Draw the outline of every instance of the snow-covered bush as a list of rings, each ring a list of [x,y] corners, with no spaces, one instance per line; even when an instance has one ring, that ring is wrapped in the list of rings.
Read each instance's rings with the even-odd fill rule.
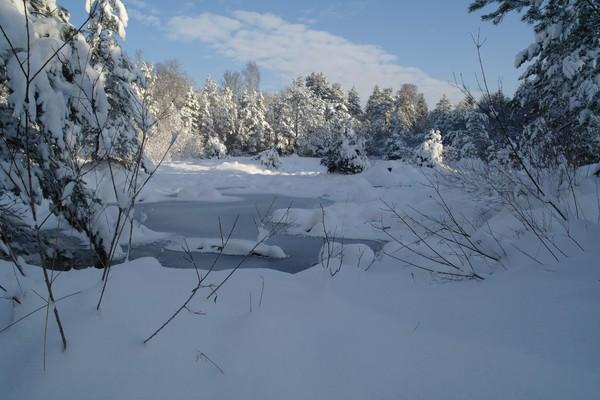
[[[214,158],[221,159],[226,157],[227,153],[227,149],[225,145],[216,137],[212,137],[207,140],[204,151],[205,158]]]
[[[346,137],[333,146],[327,153],[327,155],[321,160],[321,164],[326,166],[329,173],[352,174],[360,173],[368,167],[368,161],[364,147],[363,142],[351,143]]]
[[[281,162],[278,151],[273,148],[264,151],[258,154],[254,159],[259,160],[261,165],[269,169],[277,169],[281,166]]]
[[[440,166],[443,165],[443,157],[444,149],[441,134],[439,130],[431,130],[418,150],[417,157],[417,161],[420,165],[430,167]]]
[[[395,135],[391,138],[390,138],[386,146],[385,159],[389,160],[393,160],[412,161],[414,154],[414,149],[408,146],[402,137],[398,135]]]

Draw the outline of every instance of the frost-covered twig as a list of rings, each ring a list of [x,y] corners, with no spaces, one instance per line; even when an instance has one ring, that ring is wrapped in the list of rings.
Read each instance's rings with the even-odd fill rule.
[[[207,300],[214,296],[218,291],[231,277],[247,260],[251,256],[254,254],[255,250],[267,240],[275,235],[285,226],[285,222],[289,213],[291,205],[287,208],[287,212],[282,215],[279,220],[275,222],[275,223],[269,232],[257,241],[257,242],[246,254],[230,272],[210,293],[206,298]]]
[[[321,212],[321,221],[324,234],[324,243],[320,255],[320,261],[325,270],[333,277],[340,272],[343,264],[343,250],[344,246],[343,241],[344,239],[342,235],[338,253],[333,253],[336,249],[336,237],[337,227],[335,228],[331,238],[326,225],[325,210],[322,204],[320,204]],[[339,264],[334,269],[330,268],[331,259],[339,256]],[[326,251],[326,258],[325,263],[323,263],[324,259],[323,251]]]
[[[196,359],[197,361],[201,358],[205,359],[206,360],[210,363],[223,375],[225,374],[222,368],[211,359],[203,352],[197,351]]]
[[[199,269],[192,256],[189,248],[184,249],[189,258],[189,261],[194,268],[197,278],[197,284],[192,290],[190,294],[183,303],[160,327],[147,338],[143,341],[145,345],[159,333],[172,321],[178,316],[180,312],[187,308],[189,304],[203,285],[203,283],[212,271],[223,253],[226,245],[228,244],[239,220],[239,216],[237,216],[232,227],[229,232],[222,248],[218,253],[210,268],[204,276],[204,277],[200,274]],[[222,226],[219,224],[220,230]]]
[[[48,307],[48,303],[37,308],[16,320],[14,321],[10,324],[0,329],[0,333],[2,333],[7,330],[13,326],[26,319],[32,315],[47,307]],[[53,304],[53,308],[55,308],[55,304],[70,297],[74,296],[83,292],[79,291],[67,295],[63,296],[57,299],[56,300]]]
[[[475,273],[469,274],[465,274],[435,270],[431,268],[411,262],[405,259],[403,259],[387,252],[382,253],[391,258],[413,267],[429,272],[435,275],[440,275],[450,277],[463,278],[483,280],[485,279],[479,275]]]
[[[509,147],[511,154],[517,161],[523,171],[526,175],[529,181],[534,187],[539,200],[549,205],[558,215],[563,221],[567,221],[567,217],[554,201],[547,195],[539,181],[534,175],[534,171],[532,171],[524,160],[511,138],[507,128],[504,122],[496,110],[493,105],[493,98],[488,84],[486,71],[484,65],[481,50],[484,44],[479,33],[476,37],[472,35],[473,42],[476,48],[480,71],[482,75],[483,83],[482,90],[489,101],[490,106],[489,109],[483,108],[480,102],[475,102],[482,113],[486,114],[498,124],[499,130],[502,136]],[[464,83],[456,86],[470,98],[475,99],[471,92]]]

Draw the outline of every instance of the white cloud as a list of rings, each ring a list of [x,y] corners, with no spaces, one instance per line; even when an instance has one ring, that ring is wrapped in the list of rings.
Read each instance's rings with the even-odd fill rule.
[[[173,39],[196,39],[214,46],[229,41],[232,33],[242,28],[242,23],[234,19],[209,13],[205,13],[194,17],[176,16],[171,18],[168,22],[168,28],[169,36]]]
[[[129,15],[132,20],[140,22],[146,25],[149,25],[157,27],[161,26],[161,20],[159,16],[159,11],[155,8],[151,6],[144,0],[127,0],[123,3],[125,3]]]
[[[463,95],[450,83],[433,78],[420,69],[400,65],[397,57],[387,52],[379,46],[358,44],[324,31],[315,30],[303,24],[291,23],[275,15],[244,11],[236,11],[227,16],[205,13],[194,16],[177,16],[170,19],[167,24],[168,36],[173,39],[197,40],[210,46],[223,55],[239,61],[255,60],[260,66],[280,73],[288,80],[315,71],[324,73],[331,81],[338,82],[347,88],[355,85],[364,98],[369,95],[375,85],[398,88],[404,83],[414,83],[424,92],[429,103],[434,104],[445,92],[453,101],[458,101]]]
[[[144,24],[153,26],[158,27],[161,25],[161,19],[156,15],[146,14],[134,8],[130,8],[128,11],[129,16],[132,20],[140,22]]]

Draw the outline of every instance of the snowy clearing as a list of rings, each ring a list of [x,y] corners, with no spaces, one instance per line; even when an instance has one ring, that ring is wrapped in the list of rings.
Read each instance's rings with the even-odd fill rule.
[[[375,226],[383,217],[389,233],[408,238],[407,228],[389,218],[382,201],[431,213],[437,209],[425,177],[434,172],[394,162],[376,162],[363,175],[347,176],[327,175],[316,159],[284,158],[281,172],[263,169],[249,159],[168,164],[143,193],[154,202],[174,200],[168,194],[210,186],[218,198],[270,193],[318,200],[309,207],[271,210],[270,221],[285,215],[288,234],[337,237],[337,242],[316,250],[331,266],[318,265],[293,275],[268,269],[239,269],[212,298],[206,286],[178,317],[146,345],[142,342],[179,307],[194,287],[197,273],[182,261],[181,269],[164,268],[153,258],[142,258],[114,267],[101,311],[94,310],[101,287],[99,270],[92,269],[56,274],[56,297],[77,293],[59,302],[69,340],[68,352],[62,352],[56,331],[49,330],[44,373],[43,344],[45,309],[0,334],[0,383],[4,399],[210,398],[303,399],[416,399],[590,399],[600,391],[600,319],[600,275],[597,225],[581,223],[571,231],[585,251],[568,246],[569,257],[554,263],[530,234],[522,231],[507,213],[498,213],[483,194],[473,196],[452,188],[443,189],[447,200],[480,227],[492,223],[506,250],[502,265],[481,261],[476,267],[486,280],[449,281],[403,264],[384,254],[399,255],[398,243],[387,243],[380,252],[360,244],[340,244],[345,238],[385,240],[385,234]],[[34,291],[44,293],[40,268],[28,266],[24,286],[23,305],[0,302],[0,326],[4,326],[44,304]],[[258,235],[234,240],[227,252],[241,254],[256,244],[264,230],[240,225],[240,235]],[[222,240],[189,237],[188,246],[210,248]],[[213,272],[207,285],[222,283],[229,271]],[[285,256],[286,248],[265,247],[263,256]],[[1,282],[11,282],[12,268],[3,260]],[[596,211],[590,197],[586,211],[594,219]],[[541,266],[522,253],[534,254],[545,265]],[[10,293],[21,293],[14,284]]]

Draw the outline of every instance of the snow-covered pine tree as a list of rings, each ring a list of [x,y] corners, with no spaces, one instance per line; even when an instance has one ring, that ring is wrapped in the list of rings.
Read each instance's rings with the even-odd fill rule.
[[[529,63],[521,77],[522,83],[515,96],[523,104],[534,105],[530,132],[537,132],[536,136],[529,138],[530,145],[539,147],[543,156],[547,155],[546,163],[553,163],[564,157],[572,164],[579,165],[600,160],[600,84],[598,80],[600,68],[600,45],[598,38],[600,23],[600,7],[595,0],[474,0],[469,7],[471,13],[492,5],[498,5],[494,10],[483,15],[482,19],[498,24],[508,14],[513,12],[520,13],[524,21],[532,26],[535,33],[535,41],[516,56],[515,67]]]
[[[173,157],[180,159],[201,158],[203,154],[203,139],[200,133],[200,104],[199,95],[193,87],[190,87],[186,95],[185,101],[179,111],[181,122],[181,128],[177,135],[177,139],[173,146],[172,153]]]
[[[325,103],[312,92],[305,84],[304,79],[298,77],[285,92],[284,97],[287,107],[284,109],[289,113],[289,117],[293,139],[293,147],[297,153],[304,155],[313,154],[315,149],[312,147],[313,141],[311,135],[315,132],[315,128],[323,126],[324,122]]]
[[[335,102],[335,96],[326,77],[323,73],[312,73],[306,77],[305,82],[307,88],[312,92],[314,96],[326,102]]]
[[[0,23],[6,35],[0,42],[0,86],[8,90],[8,96],[0,107],[0,125],[2,140],[0,144],[0,191],[12,193],[17,201],[28,208],[28,219],[33,220],[33,229],[39,230],[46,216],[41,214],[41,203],[48,200],[51,212],[63,217],[72,227],[86,235],[101,260],[106,260],[110,242],[110,220],[98,217],[104,211],[101,198],[86,185],[78,158],[77,143],[81,143],[82,127],[102,126],[106,124],[109,107],[102,80],[97,71],[88,64],[87,56],[92,51],[83,35],[68,22],[69,13],[54,2],[41,0],[25,2],[7,0],[0,2]],[[52,255],[51,248],[40,249],[41,254]],[[24,21],[28,21],[29,41]],[[28,66],[24,67],[21,60],[28,60]]]
[[[394,109],[394,99],[392,93],[392,89],[381,89],[376,85],[373,91],[367,102],[365,113],[365,131],[367,142],[367,150],[369,154],[382,155],[385,150],[385,146],[392,134],[392,121]]]
[[[132,109],[138,101],[132,88],[135,78],[134,67],[120,46],[119,39],[125,39],[125,31],[128,21],[128,17],[124,4],[119,0],[86,0],[86,10],[91,16],[85,35],[91,50],[89,62],[92,68],[96,69],[104,82],[104,86],[109,105],[108,117],[102,126],[96,126],[93,132],[87,132],[88,136],[84,141],[84,147],[92,159],[99,160],[107,157],[117,160],[130,167],[137,160],[140,149],[140,144],[138,138],[138,131]]]
[[[192,134],[197,134],[199,130],[199,126],[200,122],[199,118],[200,116],[200,100],[199,95],[192,85],[191,85],[186,94],[186,97],[180,112],[184,130],[189,132]]]
[[[354,131],[360,123],[347,112],[345,105],[341,105],[327,104],[325,112],[325,119],[320,126],[314,127],[310,135],[312,140],[311,147],[311,154],[315,156],[323,156],[333,148],[337,147],[345,139],[355,142],[358,138]]]
[[[136,77],[132,86],[136,101],[133,105],[133,110],[132,110],[137,127],[141,134],[140,142],[144,152],[143,156],[145,168],[149,167],[152,163],[148,156],[147,148],[152,135],[155,131],[157,120],[156,118],[157,114],[156,102],[153,96],[156,76],[152,64],[143,61],[141,57],[141,53],[138,53],[134,67]],[[164,149],[163,154],[167,151]]]
[[[203,89],[198,95],[199,105],[197,117],[198,119],[198,133],[200,137],[200,141],[203,145],[203,147],[206,147],[206,143],[211,139],[216,138],[216,135],[213,118],[211,112],[210,101],[206,92]],[[204,157],[206,153],[206,148],[204,148]]]
[[[504,128],[513,142],[517,143],[523,132],[523,127],[527,118],[527,114],[528,106],[523,107],[517,104],[505,95],[501,89],[500,89],[488,96],[483,96],[478,103],[478,111],[489,117],[494,112],[500,116],[500,122],[493,118],[488,118],[488,123],[489,127],[488,132],[491,143],[495,148],[502,148],[506,147],[506,141],[503,135],[502,129]],[[494,154],[489,155],[494,156]]]
[[[238,114],[236,132],[236,139],[240,153],[256,152],[254,146],[250,144],[251,139],[250,139],[254,132],[255,128],[257,110],[254,109],[255,103],[252,94],[245,90],[240,95],[237,105]]]
[[[406,158],[402,155],[403,149],[409,148],[409,142],[412,137],[416,127],[417,115],[417,89],[415,85],[409,84],[404,84],[394,98],[394,108],[391,119],[391,131],[389,135],[385,140],[383,154],[386,158],[395,159]]]
[[[451,115],[453,107],[448,97],[444,94],[436,105],[434,109],[430,113],[429,118],[433,129],[439,130],[445,135],[451,128],[452,124],[451,119],[452,119]]]
[[[321,161],[321,164],[326,166],[329,173],[350,174],[355,174],[360,173],[366,169],[369,165],[364,146],[364,141],[360,140],[354,140],[349,137],[339,137],[337,141],[330,148]]]
[[[442,166],[444,161],[444,147],[442,143],[442,137],[440,131],[435,130],[431,130],[425,138],[424,142],[421,145],[417,153],[417,161],[421,166],[434,167]]]
[[[385,145],[385,151],[384,158],[390,160],[402,160],[408,162],[412,161],[414,157],[414,147],[408,145],[406,136],[401,134],[395,133],[388,139]]]
[[[418,91],[416,85],[410,84],[404,84],[394,98],[394,111],[392,119],[393,128],[394,132],[409,134],[413,131],[420,117],[417,113],[418,99]]]
[[[217,92],[216,98],[210,99],[213,106],[211,109],[216,135],[222,143],[226,146],[228,153],[234,155],[241,154],[243,150],[243,138],[239,137],[238,126],[238,108],[235,96],[232,90],[227,86]]]
[[[251,154],[255,154],[266,149],[272,141],[272,131],[270,126],[266,119],[266,110],[264,104],[264,99],[261,92],[251,92],[245,91],[242,95],[238,107],[238,137],[242,144],[243,151]]]
[[[417,117],[415,127],[415,132],[422,132],[429,127],[429,107],[423,93],[418,93],[416,103],[416,113]]]
[[[314,150],[313,154],[317,156],[322,156],[334,146],[336,146],[343,138],[355,139],[355,132],[359,129],[360,122],[351,115],[348,109],[347,98],[340,84],[334,83],[325,90],[323,90],[327,97],[321,99],[325,105],[324,120],[323,125],[315,128],[312,137],[313,142],[312,146]],[[329,84],[324,79],[323,83],[326,87]]]
[[[267,108],[266,119],[272,129],[273,135],[273,141],[272,146],[282,154],[291,154],[294,150],[294,135],[292,127],[292,113],[290,109],[290,104],[287,103],[285,93],[280,93],[272,97],[268,107]]]
[[[489,151],[491,144],[488,132],[489,120],[486,114],[472,110],[470,111],[456,111],[463,114],[464,128],[454,135],[454,140],[451,144],[457,152],[458,159],[474,159],[487,160],[489,156]]]
[[[352,89],[348,93],[347,99],[348,111],[352,117],[359,121],[362,121],[364,117],[364,114],[359,94],[356,88],[352,86]]]

